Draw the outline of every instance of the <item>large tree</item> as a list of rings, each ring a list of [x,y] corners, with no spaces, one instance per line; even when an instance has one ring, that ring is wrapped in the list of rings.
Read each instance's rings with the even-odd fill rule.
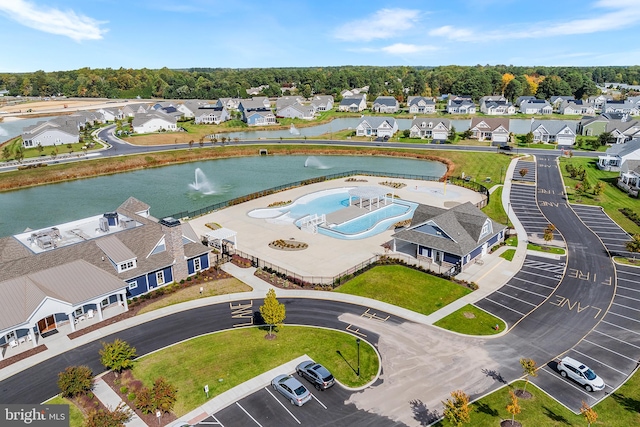
[[[470,422],[471,407],[469,404],[469,396],[461,390],[457,390],[450,393],[452,398],[442,402],[444,406],[444,415],[452,425],[459,427],[466,423]]]
[[[539,84],[537,89],[536,96],[540,99],[548,99],[552,96],[569,96],[573,94],[570,86],[561,78],[557,75],[553,75],[547,77]]]

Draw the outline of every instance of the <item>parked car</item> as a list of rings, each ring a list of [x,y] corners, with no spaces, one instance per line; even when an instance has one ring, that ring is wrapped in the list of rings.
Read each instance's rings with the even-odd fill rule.
[[[588,367],[575,359],[568,357],[564,357],[558,364],[557,368],[563,378],[570,378],[582,385],[587,391],[591,392],[595,390],[600,390],[604,389],[605,385],[604,381],[598,376]]]
[[[280,393],[294,405],[301,406],[311,399],[311,394],[308,389],[292,376],[282,374],[284,375],[279,375],[273,379],[271,383],[272,387]]]
[[[299,364],[296,368],[298,375],[306,379],[314,385],[317,390],[325,390],[335,384],[335,380],[332,374],[323,366],[310,359]]]

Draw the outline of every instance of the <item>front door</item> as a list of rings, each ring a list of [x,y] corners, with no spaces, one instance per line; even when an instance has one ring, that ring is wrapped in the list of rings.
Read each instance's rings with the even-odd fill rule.
[[[434,256],[433,258],[435,263],[436,263],[440,264],[442,261],[443,253],[440,251],[434,250]]]
[[[42,319],[38,322],[38,328],[41,334],[48,331],[55,329],[56,327],[54,316],[49,316],[49,317]]]

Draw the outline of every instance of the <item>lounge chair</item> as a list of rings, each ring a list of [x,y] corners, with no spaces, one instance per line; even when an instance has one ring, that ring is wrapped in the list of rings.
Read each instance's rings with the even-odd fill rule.
[[[89,309],[87,312],[87,318],[93,318],[94,316],[94,311],[93,309]]]

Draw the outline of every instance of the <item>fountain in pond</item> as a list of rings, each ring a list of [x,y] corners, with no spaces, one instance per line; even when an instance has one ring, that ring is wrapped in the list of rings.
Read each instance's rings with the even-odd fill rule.
[[[308,167],[318,169],[329,169],[330,167],[322,163],[317,157],[313,156],[309,156],[305,161],[304,167]]]
[[[8,132],[4,129],[1,126],[0,129],[0,137],[3,137],[8,136]]]
[[[200,168],[195,168],[195,181],[189,185],[190,188],[203,194],[208,195],[215,194],[215,190],[214,190],[212,185],[204,173]]]
[[[289,130],[290,134],[295,135],[300,135],[300,131],[295,127],[293,123],[292,123]]]

